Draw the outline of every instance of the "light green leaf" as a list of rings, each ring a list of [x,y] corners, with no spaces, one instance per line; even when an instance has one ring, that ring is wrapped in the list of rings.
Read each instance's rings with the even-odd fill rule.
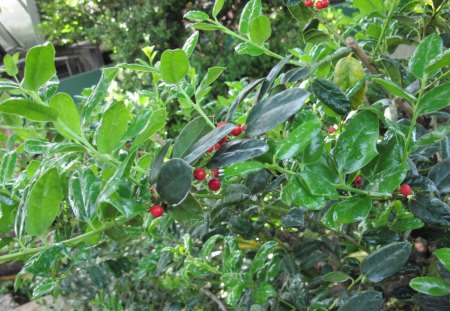
[[[222,9],[224,5],[224,0],[215,0],[215,1],[212,12],[212,17],[215,18],[216,18],[218,14],[219,14]]]
[[[450,294],[450,284],[439,278],[435,277],[417,277],[413,279],[409,282],[410,287],[417,291],[428,295],[435,296],[446,296]]]
[[[450,271],[450,248],[442,248],[434,252],[434,254],[446,268],[446,269]]]
[[[37,103],[30,100],[19,98],[12,98],[5,101],[0,104],[0,113],[11,114],[20,116],[30,120],[43,122],[48,121],[55,121],[59,113],[54,108],[42,105]]]
[[[260,15],[262,10],[262,5],[261,0],[250,0],[246,5],[243,10],[241,14],[239,25],[239,32],[245,34],[249,33],[250,25],[253,19]]]
[[[365,0],[353,0],[353,4],[355,8],[359,9],[362,15],[366,16],[372,13],[378,13],[382,15],[386,15],[386,8],[383,0],[373,0],[369,1]]]
[[[420,79],[424,79],[425,69],[442,51],[443,47],[443,43],[441,37],[437,34],[433,33],[424,38],[420,43],[416,49],[409,62],[409,69],[413,74],[415,76]]]
[[[54,122],[54,125],[57,131],[67,138],[70,139],[76,139],[81,133],[80,127],[81,125],[81,118],[76,106],[71,96],[65,93],[59,93],[51,98],[49,105],[57,110],[58,114],[57,122]]]
[[[437,111],[450,105],[450,82],[446,82],[434,88],[428,92],[423,95],[417,106],[418,112],[419,110],[419,115],[425,115]]]
[[[396,84],[392,81],[378,78],[373,78],[372,80],[377,83],[381,85],[392,95],[400,97],[406,99],[411,102],[415,102],[416,98],[405,90]]]
[[[198,42],[199,37],[199,33],[200,32],[196,31],[192,33],[192,34],[185,42],[182,49],[184,50],[188,58],[191,56]]]
[[[186,19],[193,21],[199,22],[204,21],[209,19],[209,17],[207,13],[200,11],[193,10],[195,11],[190,11],[186,13],[183,17]]]
[[[213,67],[209,68],[207,74],[203,79],[200,84],[199,89],[203,89],[210,85],[211,84],[216,80],[218,79],[218,78],[223,72],[226,68],[217,66],[218,67]]]
[[[17,75],[18,73],[17,60],[18,62],[19,53],[17,53],[13,56],[9,54],[5,55],[3,59],[3,62],[6,72],[8,75],[13,77]]]
[[[123,102],[119,102],[112,105],[104,114],[99,127],[97,131],[97,139],[96,141],[98,150],[102,153],[109,154],[113,153],[114,150],[118,148],[122,138],[126,132],[128,120],[128,110]]]
[[[162,54],[160,62],[160,67],[162,79],[169,84],[175,84],[182,80],[188,72],[189,68],[189,61],[187,56],[184,50],[180,49],[174,50],[167,50]]]
[[[270,38],[272,32],[271,27],[270,19],[266,16],[264,14],[253,19],[250,25],[250,37],[253,42],[261,44],[263,43]]]
[[[54,61],[55,53],[54,46],[50,43],[46,43],[46,44],[34,47],[30,49],[27,53],[25,64],[25,74],[24,79],[22,83],[23,88],[29,90],[36,91],[49,80],[56,72]]]
[[[165,126],[166,122],[166,110],[163,108],[157,110],[152,113],[145,127],[140,131],[135,140],[132,149],[135,150],[149,139],[155,134],[159,132]]]

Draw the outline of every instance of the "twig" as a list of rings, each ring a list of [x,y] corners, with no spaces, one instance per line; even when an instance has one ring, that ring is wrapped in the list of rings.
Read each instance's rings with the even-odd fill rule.
[[[223,311],[227,311],[227,309],[223,303],[218,297],[208,290],[204,288],[199,289],[207,296],[212,300],[218,304],[219,310]]]
[[[358,44],[353,37],[348,37],[346,43],[349,48],[351,48],[356,55],[361,61],[365,67],[369,70],[370,73],[374,74],[378,74],[378,71],[374,65],[371,59],[365,52]]]

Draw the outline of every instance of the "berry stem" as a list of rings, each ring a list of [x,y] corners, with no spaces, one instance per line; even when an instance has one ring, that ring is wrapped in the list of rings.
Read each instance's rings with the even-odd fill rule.
[[[194,103],[190,97],[185,91],[178,83],[177,85],[178,91],[183,94],[183,95],[190,105],[199,113],[212,128],[215,128],[215,126],[213,122],[211,121],[198,104]]]

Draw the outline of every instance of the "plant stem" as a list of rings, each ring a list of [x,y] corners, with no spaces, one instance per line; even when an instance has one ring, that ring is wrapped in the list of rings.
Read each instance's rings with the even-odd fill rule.
[[[383,199],[388,199],[392,197],[392,195],[387,193],[381,193],[363,190],[351,187],[344,184],[333,184],[334,187],[341,190],[349,191],[355,193],[364,195],[376,198]]]
[[[192,101],[190,97],[184,90],[181,86],[177,84],[178,91],[181,92],[191,106],[199,113],[212,128],[216,128],[214,124],[208,117],[204,112],[200,106]]]
[[[338,41],[345,46],[346,44],[346,40],[329,25],[327,21],[322,18],[315,10],[311,10],[311,11],[316,19],[318,19],[328,30],[335,38]]]
[[[388,13],[388,15],[384,22],[383,26],[382,31],[379,38],[376,46],[372,54],[372,58],[375,57],[375,56],[379,49],[381,45],[381,43],[384,39],[386,31],[390,23],[393,16],[394,12],[397,7],[398,3],[397,4],[398,1],[397,0],[392,2],[392,5]]]

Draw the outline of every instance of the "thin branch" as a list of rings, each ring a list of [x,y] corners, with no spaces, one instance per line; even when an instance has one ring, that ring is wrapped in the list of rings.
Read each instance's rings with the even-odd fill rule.
[[[199,289],[207,296],[217,304],[219,308],[219,310],[223,311],[227,311],[227,309],[223,303],[218,297],[208,290],[204,288]]]
[[[348,37],[346,43],[349,48],[351,48],[356,55],[361,61],[365,67],[369,70],[370,73],[374,74],[378,74],[378,71],[374,65],[372,60],[358,44],[353,37]]]

